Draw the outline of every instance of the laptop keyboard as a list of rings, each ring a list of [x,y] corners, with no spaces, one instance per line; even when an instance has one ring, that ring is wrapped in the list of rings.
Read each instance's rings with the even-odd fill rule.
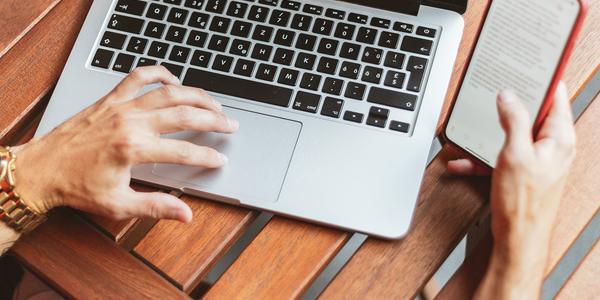
[[[327,119],[409,134],[415,122],[439,30],[432,26],[426,26],[360,14],[315,1],[310,3],[285,0],[168,0],[160,1],[118,0],[100,37],[98,47],[92,51],[90,64],[94,68],[127,74],[135,67],[161,64],[182,79],[183,84]]]

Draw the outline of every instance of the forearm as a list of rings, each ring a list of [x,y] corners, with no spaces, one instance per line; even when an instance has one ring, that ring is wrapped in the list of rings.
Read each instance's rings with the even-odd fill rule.
[[[15,231],[4,224],[5,223],[0,222],[0,256],[1,256],[17,241],[20,236],[20,234]]]

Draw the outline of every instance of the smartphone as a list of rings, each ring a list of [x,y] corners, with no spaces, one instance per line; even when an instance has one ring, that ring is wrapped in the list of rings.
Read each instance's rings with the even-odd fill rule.
[[[534,134],[538,131],[552,104],[555,90],[561,77],[587,10],[587,6],[584,0],[494,0],[490,7],[460,89],[445,127],[444,134],[447,141],[467,153],[485,166],[494,168],[505,138],[498,116],[496,101],[499,91],[510,88],[520,97],[530,114]]]

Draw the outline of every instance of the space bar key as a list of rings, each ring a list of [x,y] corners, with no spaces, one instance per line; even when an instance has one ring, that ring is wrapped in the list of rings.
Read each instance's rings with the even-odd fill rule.
[[[210,72],[189,68],[183,81],[183,85],[200,88],[209,91],[269,104],[285,107],[289,107],[293,90],[263,83]]]

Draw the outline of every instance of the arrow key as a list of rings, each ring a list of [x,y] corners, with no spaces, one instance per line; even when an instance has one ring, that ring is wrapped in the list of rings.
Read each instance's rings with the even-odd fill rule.
[[[127,51],[140,54],[143,54],[146,48],[148,41],[149,40],[137,37],[131,37],[131,38],[127,47]]]

